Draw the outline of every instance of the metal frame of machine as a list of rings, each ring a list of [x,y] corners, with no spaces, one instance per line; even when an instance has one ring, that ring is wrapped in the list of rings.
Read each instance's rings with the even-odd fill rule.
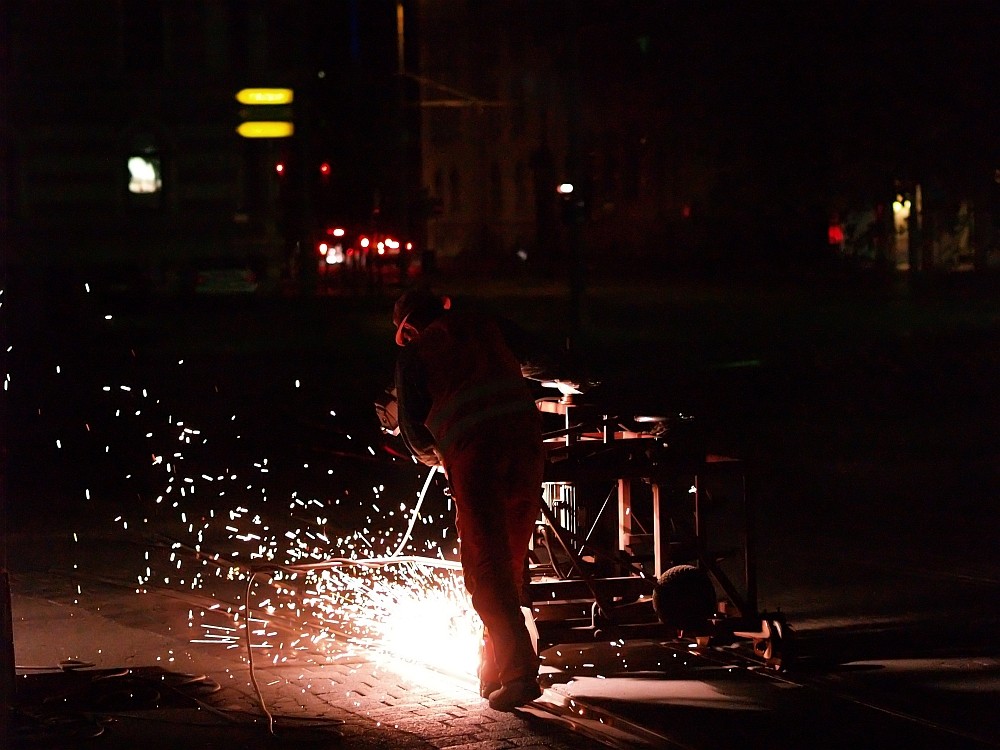
[[[751,646],[751,657],[777,670],[787,666],[790,630],[782,615],[758,612],[754,548],[754,520],[744,464],[740,459],[707,454],[690,417],[615,416],[564,391],[564,396],[537,400],[540,412],[564,418],[562,428],[545,434],[547,461],[541,516],[531,554],[530,590],[540,649],[558,644],[611,639],[694,639],[698,646],[722,645]],[[706,508],[705,482],[726,481],[737,489],[738,543],[732,550],[716,547]],[[592,536],[607,511],[612,495],[616,495],[617,527],[602,543],[595,543]],[[614,485],[596,515],[594,497],[583,497],[585,487],[596,484]],[[642,491],[646,516],[651,515],[651,528],[643,528],[636,515],[637,492]],[[678,502],[677,484],[687,488]],[[584,534],[581,519],[591,526]]]

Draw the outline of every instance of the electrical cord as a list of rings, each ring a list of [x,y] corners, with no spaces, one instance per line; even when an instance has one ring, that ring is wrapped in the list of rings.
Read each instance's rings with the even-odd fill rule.
[[[250,680],[258,701],[259,706],[268,719],[268,732],[274,736],[274,717],[267,706],[256,678],[254,666],[250,624],[252,617],[252,613],[250,605],[250,598],[252,585],[259,571],[253,571],[248,578],[245,600],[247,611],[245,627],[246,633],[247,655]]]
[[[256,677],[250,624],[252,617],[252,611],[250,603],[253,584],[258,574],[281,571],[306,572],[334,567],[361,566],[379,566],[404,562],[412,562],[453,569],[460,569],[460,563],[417,556],[401,556],[400,554],[410,540],[415,523],[420,515],[420,511],[437,468],[433,466],[426,478],[411,516],[408,527],[394,552],[387,557],[361,559],[335,558],[317,563],[293,565],[279,565],[255,567],[250,572],[247,582],[245,598],[246,610],[246,649],[250,681],[255,693],[258,704],[268,720],[268,730],[271,735],[275,734],[274,730],[275,718],[267,706]]]
[[[421,491],[418,497],[418,501],[411,516],[407,530],[395,551],[390,557],[397,557],[409,541],[417,518],[419,517],[420,510],[432,479],[437,470],[436,467],[432,467],[427,476]]]

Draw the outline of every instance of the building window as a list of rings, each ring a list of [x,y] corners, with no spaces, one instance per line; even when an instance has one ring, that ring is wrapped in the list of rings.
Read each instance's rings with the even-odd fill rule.
[[[130,176],[128,188],[129,192],[135,194],[145,194],[158,193],[162,188],[162,180],[159,156],[154,155],[142,154],[130,156],[128,160],[128,169]]]
[[[462,211],[462,200],[460,174],[457,167],[452,167],[450,174],[450,202],[449,211],[454,214]]]
[[[132,139],[125,156],[124,162],[128,202],[129,206],[147,208],[161,208],[164,188],[163,179],[163,160],[157,137],[150,132],[136,134]]]
[[[523,211],[527,206],[528,201],[527,190],[527,169],[524,161],[517,161],[515,168],[514,180],[515,202],[515,206],[518,211]]]
[[[519,77],[514,77],[510,83],[509,99],[511,103],[509,108],[510,118],[510,132],[512,137],[516,138],[524,134],[526,118],[525,95],[523,84]]]
[[[430,140],[435,146],[448,146],[458,141],[462,123],[462,111],[458,108],[441,108],[433,110],[426,118],[429,124]]]
[[[445,197],[444,192],[445,188],[444,181],[444,174],[443,169],[439,167],[434,171],[433,188],[433,194],[432,199],[437,202],[437,205],[440,206],[444,204]]]
[[[494,162],[491,167],[491,201],[493,210],[498,214],[502,213],[504,208],[503,193],[503,181],[501,168],[498,163]]]

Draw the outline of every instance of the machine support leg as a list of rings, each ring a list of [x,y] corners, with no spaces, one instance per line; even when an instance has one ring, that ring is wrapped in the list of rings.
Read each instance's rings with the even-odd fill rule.
[[[704,555],[698,559],[700,565],[716,582],[723,590],[729,600],[737,610],[737,615],[741,617],[750,617],[756,612],[756,608],[750,609],[746,602],[739,592],[715,561]]]
[[[560,528],[547,504],[542,500],[541,505],[543,516],[555,535],[557,540],[571,560],[573,566],[580,575],[601,611],[610,620],[612,616],[612,607],[598,590],[594,583],[593,577],[587,573],[575,551],[565,541],[560,532]]]
[[[618,538],[619,550],[625,550],[630,543],[631,529],[631,484],[629,479],[618,479],[618,516],[619,520],[618,529]]]
[[[656,483],[652,483],[653,523],[654,574],[654,577],[658,579],[664,571],[664,562],[662,532],[660,499],[660,486]]]

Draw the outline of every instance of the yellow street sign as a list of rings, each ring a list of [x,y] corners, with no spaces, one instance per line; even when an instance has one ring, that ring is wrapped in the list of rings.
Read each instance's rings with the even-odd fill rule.
[[[273,105],[288,104],[293,101],[294,93],[292,89],[284,88],[245,88],[236,93],[236,98],[240,103],[250,105]]]
[[[289,137],[294,134],[294,126],[292,122],[274,121],[249,121],[241,123],[237,128],[237,131],[240,136],[247,138],[280,138]]]

